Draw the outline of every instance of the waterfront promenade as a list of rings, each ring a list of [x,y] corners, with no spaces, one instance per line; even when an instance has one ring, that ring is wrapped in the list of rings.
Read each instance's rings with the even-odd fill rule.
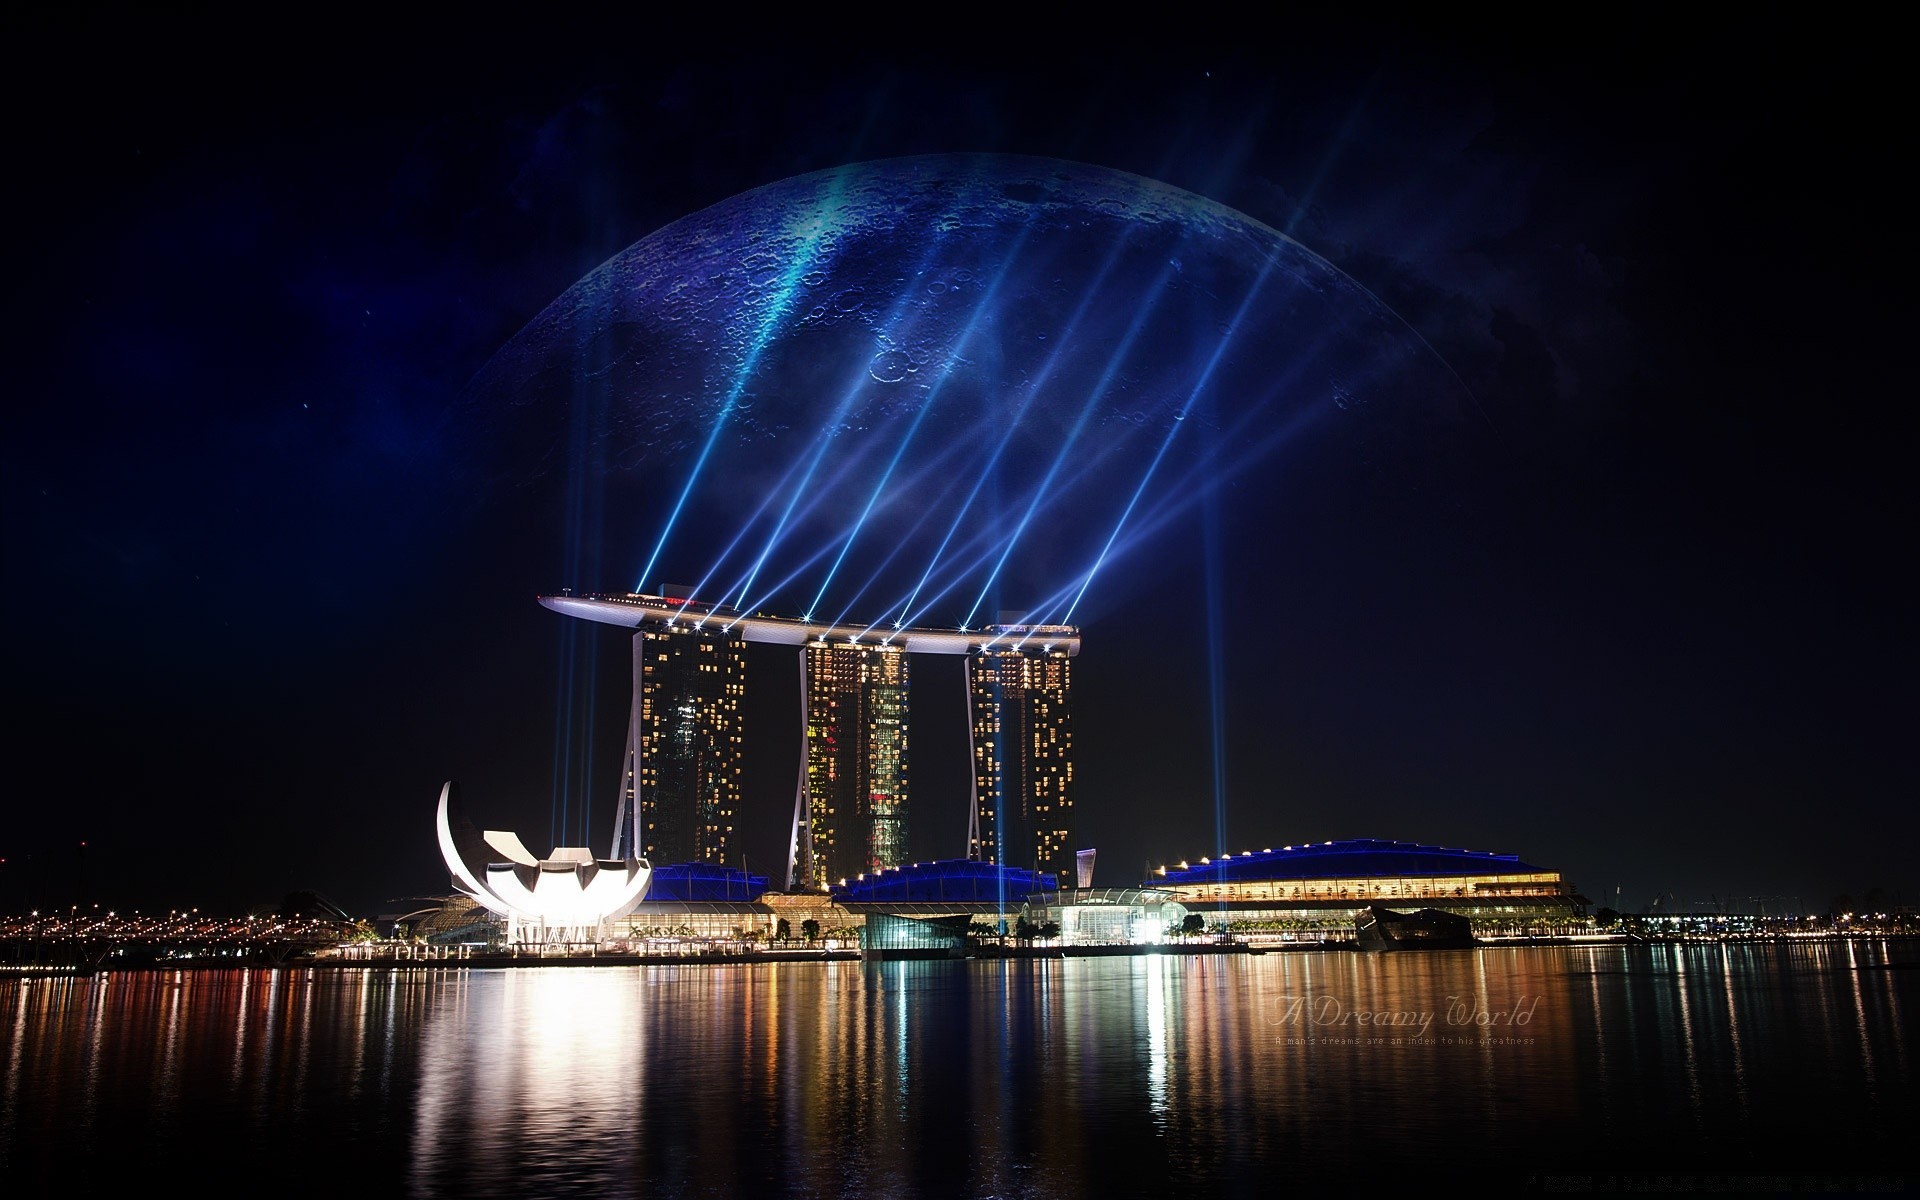
[[[126,972],[273,968],[333,970],[400,969],[512,969],[545,967],[688,966],[862,961],[864,955],[851,937],[809,944],[672,943],[639,949],[580,945],[517,946],[439,945],[395,939],[342,940],[339,931],[298,924],[274,932],[241,923],[230,942],[208,937],[204,931],[177,940],[103,937],[98,930],[70,936],[21,936],[0,923],[0,978],[79,976]],[[1058,959],[1107,957],[1357,953],[1360,949],[1350,937],[1257,941],[1237,937],[1201,936],[1138,944],[1068,944],[990,940],[969,945],[963,953],[936,957],[976,960]],[[1881,929],[1649,934],[1610,931],[1542,936],[1480,937],[1481,950],[1549,946],[1603,946],[1836,942],[1862,939],[1920,940],[1920,929],[1904,924]]]

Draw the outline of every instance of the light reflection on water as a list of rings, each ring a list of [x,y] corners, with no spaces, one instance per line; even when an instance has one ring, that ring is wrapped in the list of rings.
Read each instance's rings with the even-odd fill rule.
[[[1,982],[0,1193],[85,1192],[180,1170],[272,1171],[276,1190],[451,1196],[905,1195],[1074,1196],[1262,1193],[1275,1185],[1409,1176],[1519,1190],[1538,1177],[1641,1174],[1906,1176],[1901,1147],[1920,1108],[1907,1027],[1916,999],[1911,943],[1485,949],[1402,955],[1288,953],[995,962],[550,968],[438,971],[206,971]]]

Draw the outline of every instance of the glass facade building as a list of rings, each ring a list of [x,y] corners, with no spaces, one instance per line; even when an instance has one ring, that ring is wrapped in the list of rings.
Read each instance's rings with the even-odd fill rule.
[[[1159,868],[1143,886],[1164,890],[1228,931],[1252,933],[1327,928],[1350,930],[1357,915],[1368,907],[1429,908],[1470,918],[1475,930],[1566,927],[1584,915],[1588,903],[1559,872],[1525,863],[1515,855],[1376,839],[1351,839],[1249,851]]]
[[[965,956],[971,916],[965,913],[928,917],[911,917],[885,913],[874,913],[867,916],[859,931],[859,944],[866,959],[915,958],[959,958]]]
[[[968,857],[1051,874],[1061,879],[1078,879],[1076,850],[1071,842],[1074,805],[1071,694],[1071,655],[1063,642],[1078,631],[1066,627],[1003,625],[988,628],[999,638],[976,651],[968,660],[969,715],[975,782]]]
[[[724,863],[729,859],[740,795],[743,752],[742,705],[745,688],[745,641],[714,622],[703,626],[682,620],[654,618],[642,622],[633,636],[633,694],[613,846],[615,858],[631,852],[654,861]]]
[[[908,815],[908,656],[900,647],[834,644],[821,640],[805,646],[806,778],[811,877],[798,880],[800,886],[813,887],[897,867],[907,858]]]

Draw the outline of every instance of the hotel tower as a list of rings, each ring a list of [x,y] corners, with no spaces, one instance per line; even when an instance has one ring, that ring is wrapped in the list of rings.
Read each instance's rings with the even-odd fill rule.
[[[657,864],[691,862],[728,863],[740,793],[743,755],[742,703],[745,689],[745,642],[740,635],[715,623],[698,623],[673,610],[668,596],[667,611],[640,621],[632,639],[633,690],[612,852],[614,859],[633,852]]]
[[[967,857],[1055,875],[1066,887],[1079,877],[1078,862],[1071,838],[1074,803],[1071,705],[1071,655],[1077,648],[1077,631],[1067,626],[1030,626],[1010,623],[988,627],[987,634],[996,635],[968,658],[969,715],[974,777]]]
[[[908,656],[900,645],[835,644],[823,638],[808,644],[801,653],[806,708],[805,833],[810,868],[790,883],[816,887],[905,864],[908,858]]]

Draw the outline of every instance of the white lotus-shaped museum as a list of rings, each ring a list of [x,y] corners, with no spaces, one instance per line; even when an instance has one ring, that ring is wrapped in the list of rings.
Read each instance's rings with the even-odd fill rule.
[[[517,925],[536,925],[549,937],[571,933],[592,941],[608,921],[629,914],[644,897],[651,875],[650,863],[644,858],[597,859],[587,847],[556,847],[546,859],[535,858],[514,832],[477,830],[461,811],[455,782],[444,784],[438,804],[437,829],[440,848],[458,889],[510,923],[509,940],[518,940]]]

